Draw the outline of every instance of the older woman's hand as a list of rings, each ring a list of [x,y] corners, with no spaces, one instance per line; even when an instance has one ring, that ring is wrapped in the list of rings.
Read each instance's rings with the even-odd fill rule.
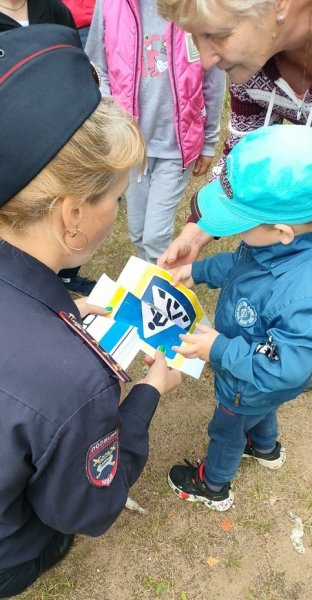
[[[187,264],[194,262],[197,258],[201,249],[210,241],[213,239],[213,236],[208,235],[198,227],[195,223],[189,222],[184,228],[179,236],[174,240],[166,251],[159,258],[156,265],[168,270]]]

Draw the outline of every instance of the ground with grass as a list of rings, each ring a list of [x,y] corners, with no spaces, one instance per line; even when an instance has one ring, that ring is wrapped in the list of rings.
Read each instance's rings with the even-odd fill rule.
[[[150,457],[142,476],[131,491],[131,497],[147,510],[145,514],[124,510],[115,524],[104,536],[94,539],[78,536],[70,554],[61,564],[42,577],[26,592],[19,597],[23,600],[185,600],[310,600],[312,596],[312,471],[310,430],[312,393],[303,394],[296,400],[286,404],[279,410],[281,439],[287,450],[287,462],[280,471],[272,472],[249,460],[244,460],[234,481],[235,505],[229,512],[218,514],[200,505],[183,502],[176,497],[167,484],[167,472],[172,464],[204,457],[207,445],[206,427],[214,408],[212,372],[208,364],[200,381],[185,377],[180,388],[161,400],[150,428]],[[128,238],[125,207],[122,202],[118,221],[110,240],[97,253],[92,262],[82,268],[82,274],[97,278],[105,271],[114,280],[134,250]],[[305,554],[295,553],[289,536],[294,526],[289,511],[301,518],[303,523]],[[205,180],[191,181],[177,216],[176,232],[181,230],[186,219],[190,196]],[[201,286],[196,290],[201,302],[212,321],[217,293]],[[233,238],[211,243],[205,252],[210,253],[234,249],[237,243]],[[143,357],[137,359],[131,370],[134,380],[142,377]]]

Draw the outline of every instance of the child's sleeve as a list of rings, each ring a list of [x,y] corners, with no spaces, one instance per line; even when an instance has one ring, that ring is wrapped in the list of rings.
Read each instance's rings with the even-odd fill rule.
[[[226,80],[224,72],[213,66],[210,70],[205,71],[203,87],[203,92],[205,105],[207,116],[205,128],[205,137],[203,149],[201,154],[205,156],[214,156],[215,152],[215,146],[219,139],[220,125],[220,120],[222,112],[225,92],[225,84]]]
[[[213,344],[210,355],[210,361],[217,370],[227,370],[237,379],[253,384],[258,391],[266,393],[278,390],[295,390],[302,387],[312,376],[312,337],[311,298],[304,298],[294,302],[290,302],[280,310],[277,307],[275,315],[270,321],[265,335],[255,339],[251,343],[245,340],[243,336],[238,336],[232,339],[220,334]]]
[[[102,97],[107,96],[111,96],[111,91],[109,82],[105,46],[105,20],[102,8],[102,0],[96,0],[96,2],[92,20],[85,48],[85,51],[91,62],[93,62],[99,70],[101,76],[100,89]]]
[[[236,253],[229,253],[221,253],[211,257],[209,257],[201,261],[197,261],[192,264],[192,277],[195,284],[205,283],[208,287],[213,289],[217,288],[221,288],[230,270],[231,270],[236,259]]]

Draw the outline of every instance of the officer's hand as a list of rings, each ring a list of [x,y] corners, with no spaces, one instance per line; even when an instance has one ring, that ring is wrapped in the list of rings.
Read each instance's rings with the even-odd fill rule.
[[[213,328],[205,325],[196,324],[196,329],[202,333],[196,334],[180,334],[179,336],[182,341],[187,342],[187,346],[180,347],[178,346],[173,346],[172,349],[175,352],[180,354],[186,358],[199,358],[205,361],[209,360],[211,348],[215,340],[220,333]]]
[[[160,256],[157,262],[158,266],[168,270],[187,264],[194,262],[197,258],[201,249],[210,241],[214,238],[204,232],[194,223],[187,223],[180,235],[174,240],[162,256]]]
[[[76,300],[75,299],[75,303],[80,313],[82,320],[86,315],[91,314],[93,314],[103,316],[107,316],[112,311],[106,310],[96,305],[94,305],[87,303],[87,297],[83,297]]]
[[[180,372],[167,366],[164,353],[158,350],[155,353],[154,359],[146,358],[145,360],[150,366],[148,373],[142,382],[150,385],[157,389],[162,396],[172,390],[181,384],[182,376]]]

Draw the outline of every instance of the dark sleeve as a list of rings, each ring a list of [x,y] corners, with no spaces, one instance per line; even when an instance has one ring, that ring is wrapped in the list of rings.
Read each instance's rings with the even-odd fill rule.
[[[55,23],[67,26],[76,29],[76,26],[71,12],[67,6],[63,4],[60,0],[53,0],[52,4],[54,4],[55,18]]]
[[[65,6],[61,0],[28,0],[28,7],[29,23],[32,24],[55,24],[67,26],[76,29],[75,23],[72,15],[69,9]]]
[[[135,385],[121,405],[119,405],[120,388],[118,383],[111,378],[111,386],[87,402],[61,427],[53,438],[46,453],[38,462],[34,479],[29,486],[29,499],[38,517],[46,524],[55,529],[64,533],[78,533],[96,536],[106,531],[116,519],[126,503],[129,488],[139,478],[148,457],[148,428],[159,399],[159,392],[152,386],[145,384]]]

